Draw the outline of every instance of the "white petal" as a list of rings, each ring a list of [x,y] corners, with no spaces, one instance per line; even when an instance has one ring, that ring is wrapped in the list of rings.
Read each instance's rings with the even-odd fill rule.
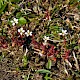
[[[16,19],[16,22],[18,22],[18,19]]]
[[[30,34],[27,34],[27,38],[29,35]]]
[[[62,33],[66,33],[67,31],[68,30],[63,30],[62,28]]]
[[[16,21],[19,20],[15,18],[12,20]]]
[[[26,30],[22,30],[23,34],[25,31]]]
[[[20,28],[21,32],[23,29],[24,28]]]
[[[16,24],[18,23],[18,19],[15,18],[13,19]]]
[[[12,19],[15,21],[16,21],[16,18]]]
[[[16,23],[12,23],[13,27],[15,24]]]
[[[30,32],[30,36],[32,36],[32,32]]]
[[[47,40],[49,40],[49,37],[47,37]]]
[[[47,40],[44,40],[45,43],[47,43]]]
[[[24,33],[20,32],[21,35]]]
[[[27,30],[27,34],[28,33],[31,31]]]
[[[16,19],[15,21],[16,25],[18,23],[18,19]]]
[[[46,39],[46,36],[43,37]]]
[[[64,32],[63,28],[62,31],[63,32]]]
[[[59,35],[62,35],[62,33],[59,33]]]
[[[15,22],[11,20],[10,22],[12,23]]]
[[[18,32],[20,32],[20,29],[18,29]]]
[[[27,35],[27,32],[24,33]]]
[[[64,33],[68,32],[66,31],[68,30],[64,30]]]
[[[43,40],[47,39],[46,38],[46,36],[44,36]]]
[[[28,38],[29,35],[28,32],[25,32],[25,34]]]
[[[18,21],[14,22],[17,24],[18,24]]]

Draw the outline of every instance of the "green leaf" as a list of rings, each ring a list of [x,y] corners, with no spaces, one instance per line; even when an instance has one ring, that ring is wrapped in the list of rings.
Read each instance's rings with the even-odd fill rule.
[[[12,2],[18,2],[22,0],[20,0],[9,0]]]
[[[65,80],[72,80],[72,76],[70,76]]]
[[[2,36],[2,33],[0,33],[0,36]]]
[[[28,63],[28,61],[27,56],[23,56],[22,62],[23,60],[23,64],[25,67]]]
[[[51,69],[52,63],[50,59],[49,59],[47,64],[46,67],[47,69]]]
[[[0,56],[0,62],[3,58],[3,55]]]
[[[78,8],[79,11],[80,9],[80,5],[79,4],[77,8]]]
[[[46,73],[50,74],[52,72],[50,71],[45,69],[41,69],[36,72],[38,73]]]
[[[32,6],[31,5],[30,1],[29,3],[28,1],[28,7]]]
[[[76,75],[78,77],[80,77],[80,71],[72,71],[72,73]]]
[[[3,28],[2,31],[4,34],[6,31],[6,29]]]
[[[80,2],[80,0],[76,0],[79,2]]]
[[[69,4],[71,5],[74,4],[80,0],[70,0]]]
[[[35,14],[31,14],[33,13],[29,14],[28,15],[29,18],[34,18],[38,16]]]
[[[28,75],[24,76],[24,80],[29,80],[30,74],[30,72]]]
[[[21,12],[19,12],[16,14],[16,18],[20,18],[22,16]]]
[[[3,0],[0,0],[0,9],[3,4]]]
[[[8,23],[11,27],[12,25],[11,20],[9,20]]]
[[[58,26],[51,26],[49,27],[50,31],[60,31],[60,27]]]
[[[75,46],[74,49],[79,49],[79,46]]]
[[[52,78],[47,75],[49,74],[46,74],[44,78],[46,80],[52,80]]]
[[[4,10],[7,5],[7,3],[5,3],[5,4],[1,6],[0,13],[1,14]]]
[[[19,24],[23,25],[26,24],[27,21],[26,20],[24,17],[20,17],[19,20]]]

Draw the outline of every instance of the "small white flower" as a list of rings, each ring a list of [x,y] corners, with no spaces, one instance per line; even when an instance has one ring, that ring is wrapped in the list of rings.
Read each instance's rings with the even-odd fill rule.
[[[59,35],[63,35],[63,36],[68,34],[67,31],[68,30],[63,30],[62,28],[62,33],[59,33]]]
[[[18,23],[18,19],[14,18],[13,20],[17,25]]]
[[[32,36],[32,31],[31,33],[28,29],[27,32],[24,33],[28,36],[26,37],[31,36]]]
[[[22,29],[24,28],[20,28],[19,30],[18,28],[18,31],[21,35],[26,31]]]
[[[18,19],[14,18],[15,19],[11,20],[12,25],[15,26],[15,24],[18,24]]]
[[[44,36],[43,41],[44,39],[43,45],[47,45],[47,40],[48,42],[49,38],[50,37]]]
[[[43,40],[45,41],[43,42],[47,42],[48,39],[49,41],[49,37],[45,36],[44,36]]]

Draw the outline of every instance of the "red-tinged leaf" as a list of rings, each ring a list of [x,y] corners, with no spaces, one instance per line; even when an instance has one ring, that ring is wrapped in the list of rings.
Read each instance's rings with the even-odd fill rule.
[[[52,47],[47,51],[51,54],[54,54],[55,53],[54,46],[50,46]]]
[[[19,46],[22,46],[23,44],[22,40],[17,40],[17,43],[15,43]]]
[[[55,55],[59,54],[59,51],[57,51],[56,50]]]
[[[13,40],[11,41],[16,41],[18,39],[14,37],[10,38]]]
[[[69,59],[69,57],[70,51],[68,50],[64,52],[66,53],[63,55],[64,59]]]
[[[66,40],[65,38],[63,42],[64,44],[65,46],[66,44]]]
[[[46,20],[50,20],[50,12],[47,10],[45,13],[45,18]]]
[[[40,44],[40,49],[45,52],[46,52],[46,46],[42,44]]]
[[[31,41],[33,42],[31,42],[33,46],[33,47],[38,49],[40,47],[38,42],[34,40]]]
[[[46,55],[51,56],[54,54],[49,53]]]

